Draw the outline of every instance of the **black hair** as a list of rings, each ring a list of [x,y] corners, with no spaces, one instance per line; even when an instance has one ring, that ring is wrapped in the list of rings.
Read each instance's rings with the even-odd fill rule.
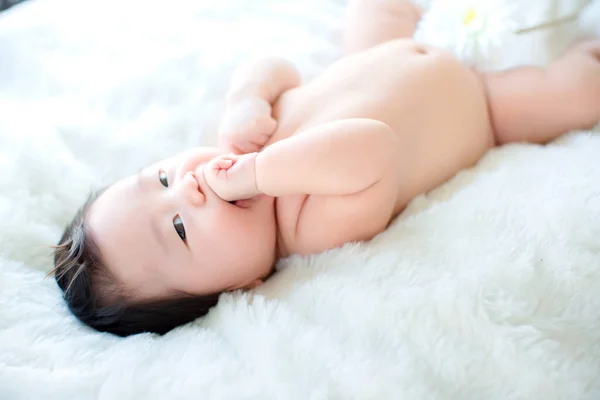
[[[53,275],[63,292],[63,297],[69,309],[79,320],[97,331],[108,332],[122,337],[145,332],[164,334],[176,327],[187,323],[207,314],[210,309],[218,303],[220,293],[200,296],[194,296],[182,293],[175,297],[140,301],[134,301],[122,290],[122,286],[102,261],[102,256],[94,240],[94,234],[86,227],[86,216],[92,204],[107,188],[91,194],[65,229],[54,251],[54,268],[48,275]]]

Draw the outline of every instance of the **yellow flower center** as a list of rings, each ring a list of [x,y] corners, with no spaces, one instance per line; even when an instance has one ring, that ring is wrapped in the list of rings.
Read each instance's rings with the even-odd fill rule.
[[[473,21],[473,20],[477,18],[477,12],[475,11],[476,10],[472,8],[470,9],[469,9],[465,16],[463,21],[464,25],[469,26]]]

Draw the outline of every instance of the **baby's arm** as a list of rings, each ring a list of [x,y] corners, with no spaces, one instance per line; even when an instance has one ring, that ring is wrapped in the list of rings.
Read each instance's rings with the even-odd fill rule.
[[[263,152],[230,157],[226,160],[216,159],[210,163],[206,177],[209,184],[217,194],[226,200],[236,200],[263,194],[276,197],[293,194],[328,195],[344,195],[357,193],[377,183],[394,166],[399,144],[397,136],[387,125],[379,121],[364,119],[347,119],[320,125],[300,134],[278,142],[268,147]]]
[[[321,125],[295,136],[271,145],[256,156],[256,181],[259,192],[272,196],[280,196],[298,193],[320,195],[342,195],[351,194],[364,190],[379,181],[392,165],[398,147],[396,134],[385,124],[378,121],[366,119],[347,119]]]
[[[229,103],[235,103],[251,97],[256,97],[264,100],[271,104],[284,92],[300,84],[300,77],[299,73],[293,64],[287,60],[280,58],[263,58],[248,63],[239,68],[233,75],[226,98]]]
[[[266,58],[248,63],[234,73],[226,98],[226,108],[219,131],[219,145],[222,149],[238,154],[259,151],[275,131],[278,123],[272,117],[271,113],[273,104],[281,94],[290,89],[300,85],[300,75],[296,68],[288,61],[280,58]]]

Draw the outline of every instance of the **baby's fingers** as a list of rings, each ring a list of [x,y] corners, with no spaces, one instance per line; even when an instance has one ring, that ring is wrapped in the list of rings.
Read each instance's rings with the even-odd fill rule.
[[[213,163],[212,167],[218,169],[229,169],[233,165],[234,161],[229,159],[218,159]]]
[[[231,168],[235,163],[236,162],[238,157],[234,155],[222,155],[224,156],[220,156],[213,159],[209,162],[209,167],[212,169],[224,169],[226,170]]]

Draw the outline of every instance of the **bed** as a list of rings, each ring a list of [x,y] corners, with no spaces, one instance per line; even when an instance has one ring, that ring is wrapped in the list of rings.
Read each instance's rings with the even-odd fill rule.
[[[216,143],[215,132],[228,80],[235,66],[249,57],[275,54],[294,60],[307,81],[339,56],[340,21],[345,0],[114,1],[30,0],[0,13],[0,333],[0,399],[553,399],[599,399],[600,395],[600,137],[597,132],[572,132],[545,146],[519,144],[493,149],[477,164],[431,192],[417,197],[387,230],[368,243],[350,244],[318,255],[281,260],[272,279],[252,292],[226,294],[207,316],[162,336],[143,334],[124,339],[92,331],[71,317],[53,280],[43,278],[52,266],[50,245],[55,245],[67,221],[91,190],[137,171],[140,167],[191,146]],[[523,35],[493,54],[485,68],[504,68],[523,63],[543,64],[556,55],[586,27],[600,26],[598,1],[577,20]],[[572,14],[584,1],[530,1],[518,21],[523,28]],[[431,42],[444,39],[445,30],[431,22],[417,33]]]

